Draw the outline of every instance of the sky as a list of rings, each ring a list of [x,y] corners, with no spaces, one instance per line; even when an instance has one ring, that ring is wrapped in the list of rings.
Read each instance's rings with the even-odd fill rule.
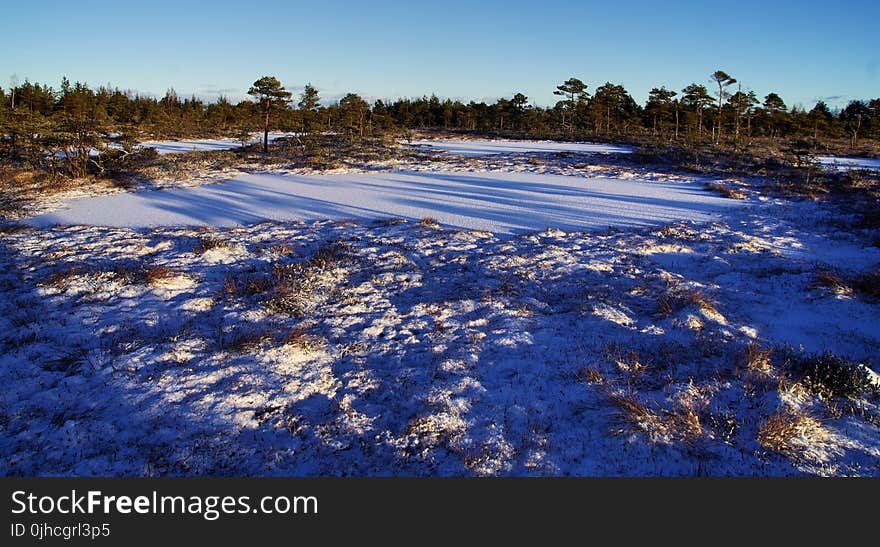
[[[57,86],[62,78],[159,96],[172,86],[181,96],[244,98],[249,85],[260,76],[275,75],[295,93],[310,81],[327,102],[353,91],[369,99],[436,95],[455,99],[492,101],[521,92],[541,107],[555,104],[554,87],[571,76],[584,80],[590,91],[607,81],[622,84],[642,103],[653,86],[680,90],[693,81],[710,86],[709,74],[721,68],[762,97],[771,90],[781,95],[788,105],[812,106],[819,98],[838,108],[850,100],[880,97],[880,1],[747,0],[703,1],[464,1],[455,0],[346,2],[331,0],[245,2],[220,0],[205,2],[151,0],[147,2],[43,0],[0,9],[0,88],[27,79]]]

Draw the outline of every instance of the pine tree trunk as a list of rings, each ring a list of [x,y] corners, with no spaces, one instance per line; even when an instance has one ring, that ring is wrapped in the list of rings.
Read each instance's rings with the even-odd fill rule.
[[[676,106],[675,115],[675,140],[677,141],[679,137],[679,110],[678,106]]]
[[[263,153],[266,154],[268,153],[268,135],[269,129],[270,107],[270,103],[267,99],[266,104],[264,130],[263,149]]]

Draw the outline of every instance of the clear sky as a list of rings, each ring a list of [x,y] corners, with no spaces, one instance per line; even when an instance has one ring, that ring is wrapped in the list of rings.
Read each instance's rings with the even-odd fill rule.
[[[677,91],[692,81],[709,85],[708,75],[719,67],[740,80],[744,89],[779,93],[788,105],[811,106],[819,97],[836,107],[851,99],[880,97],[880,0],[794,1],[755,0],[695,1],[461,1],[457,0],[344,2],[334,0],[282,1],[76,1],[33,0],[0,6],[0,86],[7,87],[12,77],[58,85],[62,76],[94,85],[107,84],[158,96],[171,86],[181,95],[195,94],[209,100],[223,94],[234,100],[243,97],[250,83],[262,75],[274,75],[295,92],[310,80],[327,100],[352,90],[370,99],[431,94],[451,98],[491,100],[520,91],[540,106],[554,104],[553,87],[573,75],[583,79],[591,91],[606,81],[623,84],[641,103],[651,87],[664,85]]]

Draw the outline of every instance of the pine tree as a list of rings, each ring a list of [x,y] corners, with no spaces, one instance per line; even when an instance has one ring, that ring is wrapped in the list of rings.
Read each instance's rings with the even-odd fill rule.
[[[300,112],[304,133],[310,136],[317,128],[317,124],[315,124],[318,109],[320,106],[319,91],[309,82],[304,88],[297,106]]]
[[[704,110],[711,104],[712,100],[705,86],[694,83],[686,87],[682,91],[682,101],[684,105],[693,111],[697,119],[697,135],[699,140],[702,140],[703,120]]]
[[[588,96],[586,92],[587,85],[579,79],[575,78],[571,78],[555,88],[554,95],[563,96],[565,99],[556,104],[563,112],[563,118],[562,123],[565,128],[565,111],[569,111],[569,120],[568,127],[570,137],[573,133],[575,122],[576,114],[579,109],[585,102]]]
[[[652,124],[652,135],[656,135],[658,128],[658,119],[660,122],[660,129],[662,133],[662,125],[670,116],[673,109],[673,99],[678,93],[668,90],[664,87],[654,88],[650,90],[645,108],[645,112],[650,116]]]
[[[781,123],[781,119],[787,111],[787,107],[781,97],[777,94],[771,92],[765,96],[763,103],[763,109],[767,118],[770,131],[771,138],[775,138],[779,132]]]
[[[264,128],[263,153],[268,153],[268,137],[270,122],[270,114],[273,108],[286,108],[292,94],[283,87],[277,78],[269,76],[265,76],[255,81],[249,90],[248,94],[255,97],[263,109],[264,119]]]
[[[717,107],[717,118],[715,138],[715,143],[718,144],[721,139],[723,115],[723,103],[724,99],[727,95],[725,88],[738,81],[722,70],[718,70],[711,75],[711,80],[715,82],[718,86]]]

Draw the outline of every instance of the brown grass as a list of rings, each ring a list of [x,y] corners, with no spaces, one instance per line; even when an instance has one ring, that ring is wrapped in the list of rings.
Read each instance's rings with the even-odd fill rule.
[[[740,370],[748,374],[765,375],[770,375],[773,370],[771,357],[773,349],[763,348],[756,342],[750,342],[744,352],[739,357],[737,365]]]
[[[433,229],[440,229],[440,223],[435,218],[431,217],[423,217],[419,223],[422,227]]]
[[[228,242],[213,236],[204,236],[199,238],[199,242],[193,251],[197,254],[203,254],[211,250],[218,249],[229,249],[231,246]]]
[[[144,269],[143,272],[143,278],[146,283],[151,285],[158,284],[164,281],[178,276],[178,273],[171,269],[165,266],[152,266]]]
[[[657,313],[664,317],[688,307],[695,307],[705,312],[714,313],[718,313],[717,309],[713,300],[704,295],[702,291],[694,289],[684,289],[682,290],[671,290],[657,299]]]
[[[828,288],[839,294],[848,294],[852,292],[852,289],[844,282],[840,276],[833,272],[828,270],[821,270],[815,277],[813,281],[809,286],[810,289],[815,289]]]
[[[727,198],[741,200],[748,198],[746,194],[740,191],[728,187],[718,182],[709,182],[704,186],[708,190],[717,193]]]
[[[693,399],[685,398],[678,402],[668,416],[667,421],[667,426],[674,436],[685,443],[692,444],[704,436],[705,430],[701,420],[699,412]]]
[[[612,404],[616,406],[618,410],[617,420],[620,427],[611,430],[613,434],[624,434],[630,432],[642,432],[648,435],[651,440],[658,440],[668,434],[668,428],[661,416],[636,399],[633,393],[615,393],[610,391],[607,395]]]
[[[585,366],[579,371],[578,375],[579,379],[580,379],[586,383],[592,384],[603,383],[604,379],[601,373],[597,368],[590,366]]]
[[[220,347],[225,350],[237,353],[242,353],[258,349],[266,342],[271,339],[271,333],[267,330],[251,330],[244,328],[239,328],[227,333],[221,333]]]
[[[290,244],[278,244],[272,245],[267,249],[270,253],[276,256],[292,256],[296,254],[294,247]]]
[[[829,437],[829,433],[820,422],[805,412],[782,407],[769,416],[759,427],[757,437],[758,442],[767,449],[790,455],[799,455],[809,446],[824,443]]]
[[[74,278],[87,272],[86,268],[80,265],[74,265],[66,268],[57,269],[40,281],[37,285],[44,286],[60,287],[66,285]]]
[[[303,327],[298,327],[291,330],[284,338],[284,345],[290,346],[301,350],[308,353],[326,347],[327,343],[325,339],[311,334]]]

